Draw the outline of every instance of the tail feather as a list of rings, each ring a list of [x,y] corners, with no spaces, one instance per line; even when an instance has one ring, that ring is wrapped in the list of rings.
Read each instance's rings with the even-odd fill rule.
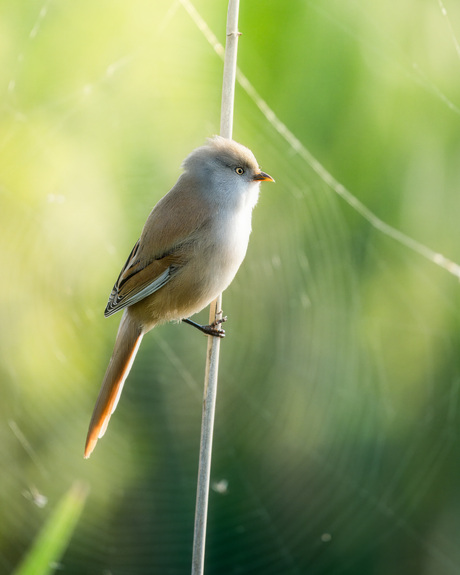
[[[87,436],[84,457],[88,458],[94,449],[99,438],[103,436],[107,428],[111,415],[115,410],[126,379],[130,371],[143,336],[142,328],[133,321],[126,310],[121,320],[114,348],[96,403],[91,419]]]

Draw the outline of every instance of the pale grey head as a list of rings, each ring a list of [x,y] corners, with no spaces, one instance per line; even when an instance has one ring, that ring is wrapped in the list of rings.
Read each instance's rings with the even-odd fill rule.
[[[237,198],[258,189],[258,184],[262,181],[274,181],[269,175],[261,171],[254,155],[248,148],[234,141],[218,136],[209,139],[207,144],[194,150],[183,162],[183,167],[185,174],[195,178],[199,181],[206,182],[206,188]]]

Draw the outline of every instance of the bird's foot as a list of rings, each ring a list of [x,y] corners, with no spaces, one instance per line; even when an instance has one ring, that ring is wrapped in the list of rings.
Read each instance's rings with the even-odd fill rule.
[[[221,324],[227,321],[227,317],[225,316],[220,319],[215,320],[214,322],[208,325],[201,325],[193,321],[188,318],[183,320],[184,322],[189,324],[198,329],[203,333],[214,337],[225,338],[225,330],[221,329]]]

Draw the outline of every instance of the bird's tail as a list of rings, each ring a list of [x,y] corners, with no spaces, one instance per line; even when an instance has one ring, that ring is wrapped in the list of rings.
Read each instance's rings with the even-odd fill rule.
[[[131,319],[126,309],[120,323],[112,356],[107,369],[96,403],[91,419],[87,436],[84,457],[88,458],[94,449],[98,439],[104,435],[111,415],[115,410],[126,379],[129,373],[143,336],[143,332],[139,325]]]

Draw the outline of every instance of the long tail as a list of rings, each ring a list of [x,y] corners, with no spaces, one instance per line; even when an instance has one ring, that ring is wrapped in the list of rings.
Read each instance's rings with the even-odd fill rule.
[[[125,380],[129,373],[141,342],[143,335],[142,329],[133,321],[125,310],[120,323],[112,356],[107,369],[95,406],[90,423],[86,441],[84,457],[88,458],[94,449],[99,437],[103,436],[107,428],[110,417],[116,408]]]

